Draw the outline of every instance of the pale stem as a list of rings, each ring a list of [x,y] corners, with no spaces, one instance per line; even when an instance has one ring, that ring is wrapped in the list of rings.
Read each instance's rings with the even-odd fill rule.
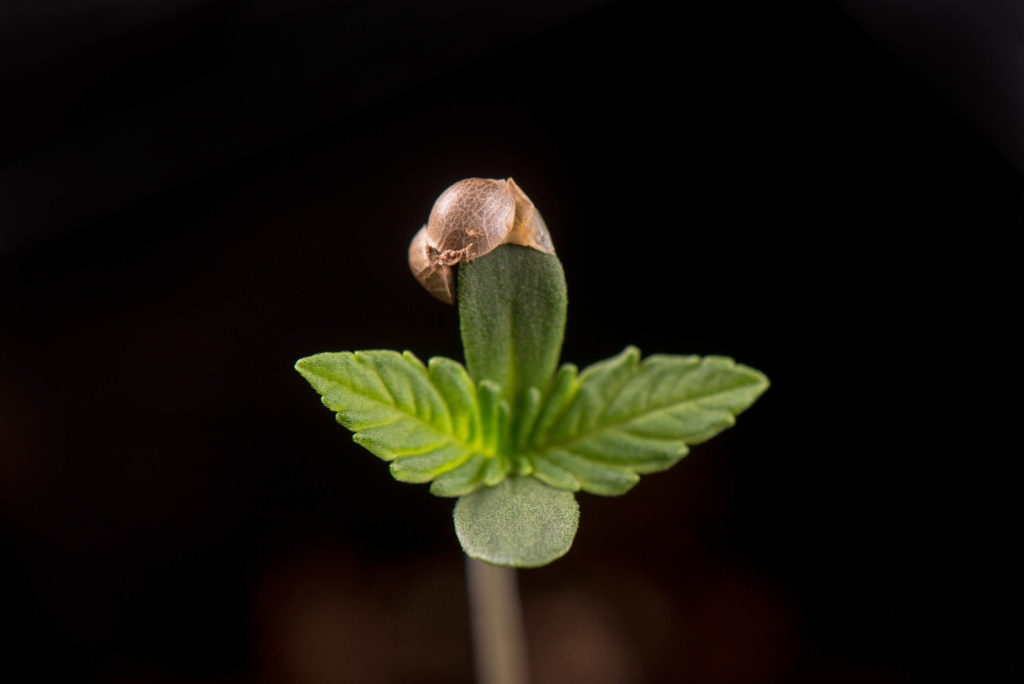
[[[466,562],[467,587],[469,598],[476,678],[477,684],[528,684],[526,647],[521,605],[515,569],[496,566],[467,557]]]

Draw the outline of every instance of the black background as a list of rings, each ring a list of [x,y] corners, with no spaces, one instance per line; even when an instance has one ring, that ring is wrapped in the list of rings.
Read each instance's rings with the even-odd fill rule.
[[[4,11],[3,136],[0,142],[0,562],[7,641],[6,681],[185,682],[470,682],[471,659],[460,555],[447,502],[390,479],[383,464],[353,444],[291,367],[297,357],[332,349],[393,348],[460,358],[456,311],[430,298],[407,273],[405,247],[442,189],[464,176],[513,177],[543,211],[567,274],[571,304],[563,358],[585,366],[634,343],[646,352],[728,354],[767,373],[774,386],[735,427],[620,499],[581,495],[582,523],[572,552],[548,568],[520,573],[536,682],[812,682],[1019,681],[1024,675],[1015,484],[1007,465],[1020,455],[989,434],[1015,407],[992,388],[1012,386],[1014,248],[1021,207],[1020,160],[994,97],[969,110],[979,71],[1000,63],[929,51],[912,24],[875,38],[839,7],[826,3],[695,4],[668,16],[660,5],[635,3],[502,6],[182,1],[140,5],[112,2]],[[932,72],[904,68],[907,46]]]

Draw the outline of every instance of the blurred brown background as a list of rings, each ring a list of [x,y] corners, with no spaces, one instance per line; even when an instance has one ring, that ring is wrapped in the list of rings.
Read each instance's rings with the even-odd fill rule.
[[[1012,384],[1007,296],[1019,272],[1011,243],[1021,217],[1022,14],[1014,3],[694,3],[669,13],[656,3],[381,3],[310,0],[8,1],[0,11],[0,576],[7,633],[0,681],[183,683],[469,682],[471,662],[461,557],[450,520],[451,502],[391,480],[384,465],[356,446],[291,367],[298,357],[325,350],[392,348],[460,357],[455,310],[431,299],[405,270],[405,246],[444,187],[465,176],[515,177],[547,219],[567,273],[571,302],[564,358],[584,366],[636,343],[644,352],[725,353],[768,373],[774,386],[734,428],[620,499],[581,495],[582,524],[571,554],[547,568],[520,573],[535,682],[881,683],[1024,680],[1018,520],[1012,446],[985,435],[1014,408],[986,385]]]

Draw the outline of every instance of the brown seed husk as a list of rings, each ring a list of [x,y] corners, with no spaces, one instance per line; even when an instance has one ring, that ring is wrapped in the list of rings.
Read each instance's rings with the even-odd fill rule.
[[[409,262],[413,274],[432,295],[448,303],[454,303],[454,265],[464,261],[471,261],[488,253],[501,244],[516,244],[533,248],[554,255],[554,248],[546,225],[530,199],[511,178],[505,180],[470,178],[457,182],[445,190],[435,202],[426,225],[418,231],[410,245]]]

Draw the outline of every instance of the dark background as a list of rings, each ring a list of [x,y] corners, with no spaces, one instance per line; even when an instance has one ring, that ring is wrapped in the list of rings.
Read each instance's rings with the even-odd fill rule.
[[[767,373],[774,386],[732,429],[620,499],[581,495],[581,528],[568,557],[521,575],[535,682],[879,682],[1024,680],[1016,480],[1009,467],[1020,451],[991,434],[1016,406],[993,388],[1014,386],[1016,247],[1022,209],[1024,14],[1011,2],[696,3],[674,11],[653,3],[445,4],[254,0],[91,1],[5,4],[0,19],[0,567],[7,637],[0,679],[13,682],[469,682],[471,658],[460,554],[446,501],[390,479],[384,465],[353,444],[291,367],[298,357],[325,350],[391,348],[460,357],[455,310],[431,299],[406,271],[405,248],[441,190],[464,176],[515,177],[547,219],[567,273],[571,302],[564,358],[585,366],[635,343],[647,352],[728,354]]]

